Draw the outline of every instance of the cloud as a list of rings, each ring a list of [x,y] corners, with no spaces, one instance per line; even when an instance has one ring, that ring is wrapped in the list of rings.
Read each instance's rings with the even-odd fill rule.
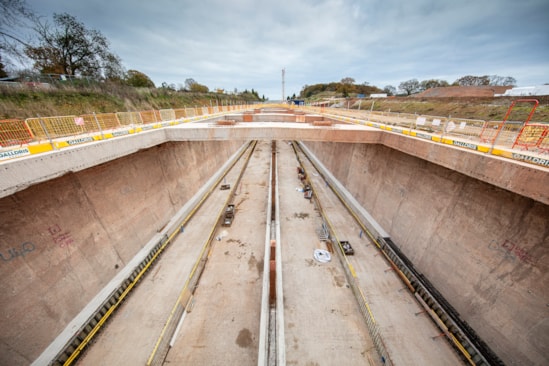
[[[198,1],[158,0],[150,2],[91,0],[84,2],[64,0],[28,0],[29,7],[46,16],[54,12],[69,12],[91,28],[100,30],[111,42],[111,49],[121,57],[126,68],[142,71],[159,85],[163,82],[181,84],[189,77],[211,88],[220,87],[229,90],[253,89],[273,100],[281,96],[281,69],[286,68],[286,94],[298,93],[304,85],[336,81],[349,77],[381,87],[390,84],[396,86],[401,82],[413,78],[420,80],[439,78],[452,82],[462,76],[492,74],[515,77],[521,86],[549,82],[549,25],[545,18],[549,11],[549,2],[545,0],[524,0],[520,2],[508,0],[415,0],[411,1],[389,0],[306,0],[302,1],[240,0],[204,0]]]

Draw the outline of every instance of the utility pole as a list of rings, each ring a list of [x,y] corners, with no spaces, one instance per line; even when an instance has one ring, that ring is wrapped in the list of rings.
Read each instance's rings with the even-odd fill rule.
[[[282,71],[282,101],[284,104],[285,98],[285,68],[283,68]]]

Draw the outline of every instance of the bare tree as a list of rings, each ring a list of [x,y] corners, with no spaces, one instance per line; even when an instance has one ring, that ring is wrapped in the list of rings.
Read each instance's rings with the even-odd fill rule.
[[[187,78],[185,81],[185,88],[188,92],[189,91],[191,90],[193,85],[197,83],[193,78]],[[235,93],[236,95],[236,91],[235,89]]]
[[[399,89],[403,91],[408,95],[410,95],[419,91],[420,89],[420,85],[417,79],[410,79],[410,80],[402,82],[399,85]]]
[[[490,79],[487,75],[483,76],[479,76],[467,75],[456,80],[455,84],[459,85],[460,86],[485,86],[490,84]]]
[[[462,86],[512,86],[516,85],[516,80],[512,77],[508,76],[506,77],[495,75],[490,75],[478,76],[468,75],[460,78],[453,83]]]
[[[346,77],[341,80],[342,85],[343,84],[349,84],[351,85],[355,83],[355,79],[350,77]]]
[[[505,86],[516,86],[517,84],[515,77],[507,76],[504,80],[502,85]]]
[[[27,6],[24,0],[0,0],[0,34],[0,60],[1,65],[0,70],[3,70],[4,65],[13,64],[15,60],[21,63],[25,56],[23,48],[29,45],[28,35],[24,34],[31,29],[36,17],[33,13]]]
[[[420,83],[420,89],[422,90],[426,90],[431,88],[440,87],[445,87],[449,86],[448,82],[444,80],[432,79],[428,80],[425,80]]]
[[[383,91],[389,95],[396,95],[397,90],[396,89],[395,87],[391,85],[388,85],[384,87]]]
[[[494,75],[490,75],[489,78],[490,82],[489,85],[500,86],[512,86],[516,85],[516,79],[512,77],[508,76],[504,77],[505,76]]]

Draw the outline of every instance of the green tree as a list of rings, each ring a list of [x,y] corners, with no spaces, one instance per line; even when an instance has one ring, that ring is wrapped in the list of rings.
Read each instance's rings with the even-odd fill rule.
[[[145,87],[154,88],[155,86],[154,82],[146,75],[143,73],[136,70],[128,70],[125,79],[126,84],[135,87]]]
[[[34,62],[34,68],[43,73],[54,73],[72,75],[83,75],[103,78],[116,76],[121,77],[120,73],[122,69],[120,65],[120,59],[109,50],[109,42],[99,31],[87,28],[73,16],[66,13],[53,15],[54,22],[53,26],[46,22],[37,22],[36,30],[38,35],[38,45],[26,47],[26,53]]]
[[[209,88],[207,86],[200,84],[197,82],[192,78],[187,78],[185,81],[185,89],[191,92],[200,93],[207,93],[209,92]],[[236,93],[236,88],[235,90],[235,95]]]
[[[206,86],[198,83],[194,83],[193,85],[192,83],[190,90],[191,92],[200,93],[207,93],[209,92],[209,88]]]

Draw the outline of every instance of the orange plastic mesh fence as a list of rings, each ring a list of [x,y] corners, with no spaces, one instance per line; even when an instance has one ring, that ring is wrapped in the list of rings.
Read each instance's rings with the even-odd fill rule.
[[[33,137],[31,132],[23,120],[13,119],[7,120],[0,120],[0,146],[10,146],[23,144],[32,141]]]

